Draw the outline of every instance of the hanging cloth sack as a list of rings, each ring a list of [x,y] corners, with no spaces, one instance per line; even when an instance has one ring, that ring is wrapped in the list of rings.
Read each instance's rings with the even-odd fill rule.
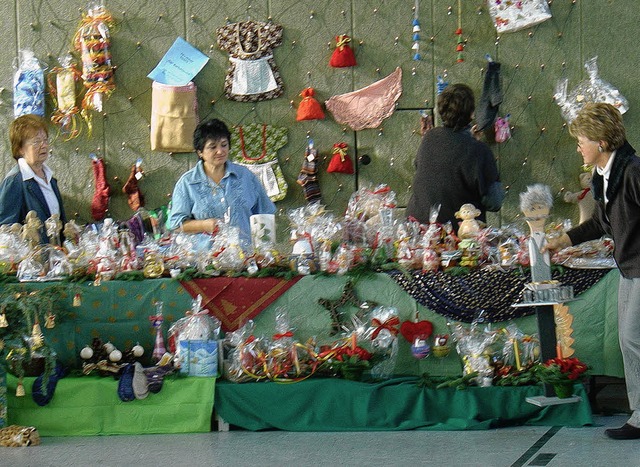
[[[344,142],[333,144],[333,155],[326,172],[333,172],[338,173],[353,174],[354,172],[353,164],[350,158],[347,153],[348,145]]]
[[[357,64],[354,53],[349,44],[351,38],[347,35],[336,36],[336,47],[333,52],[329,64],[330,66],[339,68],[355,66]]]
[[[234,128],[234,139],[239,142],[239,147],[231,147],[230,152],[230,160],[251,170],[261,182],[269,198],[274,202],[281,200],[286,196],[288,186],[278,160],[277,151],[287,144],[287,129],[274,127],[264,124],[250,124],[246,125],[240,125]]]
[[[296,118],[297,121],[309,120],[324,119],[325,115],[319,102],[314,97],[315,92],[313,88],[310,87],[303,90],[300,95],[303,98],[298,107]]]
[[[152,87],[151,130],[150,134],[151,150],[178,153],[193,152],[193,133],[198,123],[196,89],[195,83],[191,82],[184,86],[177,86],[167,85],[154,81]]]

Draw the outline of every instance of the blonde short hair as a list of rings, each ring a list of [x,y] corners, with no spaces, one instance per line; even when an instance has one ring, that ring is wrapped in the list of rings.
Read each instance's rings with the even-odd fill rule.
[[[26,114],[17,118],[10,124],[9,131],[9,136],[11,145],[12,157],[17,160],[22,157],[20,151],[25,141],[35,135],[40,131],[44,131],[48,138],[48,129],[46,120],[38,115],[30,114]]]
[[[569,127],[569,131],[572,136],[576,138],[581,136],[591,141],[604,141],[606,151],[613,151],[623,146],[626,140],[626,133],[621,114],[615,106],[605,103],[587,103],[578,113],[576,117],[571,123]]]

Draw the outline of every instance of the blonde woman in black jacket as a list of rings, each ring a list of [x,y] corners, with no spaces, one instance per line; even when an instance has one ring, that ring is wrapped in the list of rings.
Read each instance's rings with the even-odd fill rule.
[[[602,103],[585,104],[570,125],[570,134],[577,139],[578,146],[577,150],[582,156],[584,164],[594,166],[592,185],[596,208],[591,218],[548,244],[547,249],[553,250],[599,238],[606,234],[612,237],[615,244],[614,257],[621,275],[618,292],[618,316],[619,338],[623,359],[628,398],[632,414],[627,423],[620,428],[605,430],[606,435],[614,439],[640,439],[640,234],[640,159],[633,148],[626,140],[626,133],[620,112],[613,105]]]

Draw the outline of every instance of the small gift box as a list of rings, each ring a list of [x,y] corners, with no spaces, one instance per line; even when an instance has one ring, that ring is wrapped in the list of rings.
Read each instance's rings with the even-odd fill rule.
[[[217,376],[218,370],[218,343],[214,340],[181,340],[179,343],[179,351],[181,363],[180,366],[180,373],[191,376]]]
[[[192,302],[192,307],[185,318],[180,319],[176,324],[180,323],[177,330],[178,336],[177,342],[176,357],[181,373],[191,376],[217,376],[218,370],[218,338],[220,330],[220,321],[208,315],[206,309],[202,308],[202,298],[199,294]]]

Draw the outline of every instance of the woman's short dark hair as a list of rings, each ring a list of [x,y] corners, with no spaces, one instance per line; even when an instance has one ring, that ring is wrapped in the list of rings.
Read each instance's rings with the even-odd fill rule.
[[[454,84],[446,87],[437,99],[437,110],[445,127],[452,128],[456,131],[460,130],[468,126],[472,119],[475,108],[475,101],[474,94],[471,88],[464,84]]]
[[[10,139],[12,155],[15,160],[22,158],[20,151],[25,141],[42,131],[48,136],[48,130],[47,121],[43,118],[37,115],[31,114],[25,114],[12,121],[9,128],[9,139]]]
[[[212,119],[199,123],[195,130],[193,137],[193,144],[196,151],[203,151],[205,144],[210,140],[216,141],[225,137],[230,144],[231,141],[231,134],[226,124],[222,121],[218,119]]]

